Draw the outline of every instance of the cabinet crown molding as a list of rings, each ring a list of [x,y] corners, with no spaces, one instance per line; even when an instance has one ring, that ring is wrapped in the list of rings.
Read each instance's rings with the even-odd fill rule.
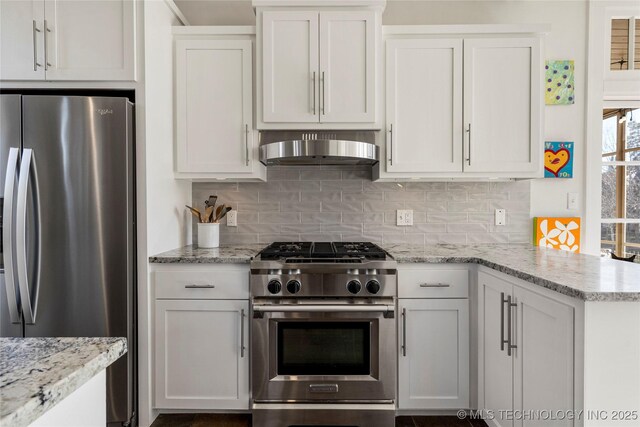
[[[356,7],[379,8],[384,10],[386,4],[386,0],[252,0],[252,5],[254,8],[269,7],[312,7],[316,8],[321,7]]]

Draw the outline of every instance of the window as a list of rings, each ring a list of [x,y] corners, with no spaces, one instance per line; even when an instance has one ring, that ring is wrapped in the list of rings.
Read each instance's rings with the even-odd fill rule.
[[[636,259],[640,262],[640,109],[606,109],[603,116],[602,155],[602,195],[601,228],[601,250],[604,255],[613,253],[618,256],[627,257],[638,253]]]
[[[611,19],[611,44],[610,49],[611,53],[610,60],[610,70],[614,71],[625,70],[636,70],[640,69],[640,19],[630,18]]]

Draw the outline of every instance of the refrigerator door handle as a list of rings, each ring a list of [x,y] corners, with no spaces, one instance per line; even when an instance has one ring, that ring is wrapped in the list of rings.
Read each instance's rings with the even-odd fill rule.
[[[15,292],[16,288],[16,279],[14,269],[15,248],[12,242],[13,234],[13,220],[14,208],[13,204],[14,200],[15,184],[17,172],[17,166],[19,159],[19,148],[10,148],[8,156],[4,194],[3,219],[3,245],[4,251],[5,285],[7,297],[9,315],[11,323],[20,323],[21,319],[19,307],[19,299]]]
[[[36,314],[40,282],[41,256],[41,219],[40,214],[39,191],[36,162],[34,153],[32,149],[23,149],[18,185],[16,231],[16,250],[18,281],[23,315],[26,324],[35,324]],[[27,256],[27,199],[30,177],[32,181],[33,196],[34,204],[35,228],[36,243],[35,250],[33,286],[33,293],[31,294],[29,288]]]

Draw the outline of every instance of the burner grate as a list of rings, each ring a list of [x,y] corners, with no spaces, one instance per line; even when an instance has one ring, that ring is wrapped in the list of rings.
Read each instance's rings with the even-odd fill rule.
[[[363,259],[370,260],[383,260],[387,259],[387,254],[381,247],[369,242],[274,242],[263,250],[260,254],[262,260],[278,260],[282,259],[289,263],[318,263],[322,262],[329,263],[360,263]]]

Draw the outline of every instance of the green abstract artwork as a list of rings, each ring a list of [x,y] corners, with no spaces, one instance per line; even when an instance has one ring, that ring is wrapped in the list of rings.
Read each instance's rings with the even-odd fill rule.
[[[574,91],[574,60],[548,60],[545,65],[545,105],[563,105],[574,104],[575,100]]]

